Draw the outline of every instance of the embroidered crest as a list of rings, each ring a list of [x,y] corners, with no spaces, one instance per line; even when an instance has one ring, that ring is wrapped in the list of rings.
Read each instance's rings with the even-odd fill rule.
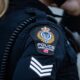
[[[48,25],[43,26],[45,25],[43,25],[38,27],[37,27],[31,31],[31,36],[35,43],[36,50],[40,53],[46,55],[54,55],[55,51],[59,38],[59,33],[57,29],[52,26],[52,27]],[[49,27],[48,28],[48,26],[49,26]]]
[[[40,29],[42,30],[38,32],[37,35],[38,39],[39,39],[43,42],[49,44],[53,43],[55,41],[55,37],[53,33],[51,31],[50,33],[50,28],[47,28],[46,26]]]

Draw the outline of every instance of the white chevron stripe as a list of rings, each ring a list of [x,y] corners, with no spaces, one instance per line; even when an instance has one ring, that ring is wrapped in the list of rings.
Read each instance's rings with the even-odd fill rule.
[[[54,65],[49,65],[43,66],[33,57],[30,59],[35,62],[35,63],[43,69],[48,68],[52,68],[53,66]]]
[[[31,65],[30,66],[30,67],[34,72],[38,74],[38,76],[42,77],[49,76],[52,74],[50,73],[45,73],[41,74],[36,68]]]
[[[51,69],[42,69],[36,64],[32,61],[31,60],[31,65],[35,67],[37,69],[42,73],[47,72],[51,72],[53,70]]]

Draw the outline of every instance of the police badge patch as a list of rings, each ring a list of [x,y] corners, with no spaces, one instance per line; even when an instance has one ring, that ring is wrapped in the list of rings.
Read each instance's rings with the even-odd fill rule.
[[[47,55],[53,55],[58,41],[59,35],[58,36],[58,31],[54,28],[49,27],[45,26],[41,27],[38,27],[32,30],[31,32],[31,36],[34,40],[36,47],[37,51],[40,53]]]
[[[51,31],[50,33],[50,28],[47,28],[46,26],[42,28],[41,29],[37,34],[38,39],[39,39],[43,42],[49,44],[53,43],[55,39],[55,37],[53,33]]]

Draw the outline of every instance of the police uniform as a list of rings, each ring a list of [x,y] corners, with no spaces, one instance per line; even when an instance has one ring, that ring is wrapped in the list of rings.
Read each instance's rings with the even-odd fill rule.
[[[43,5],[43,4],[37,1],[21,1],[25,4],[24,5],[20,2],[18,5],[18,1],[15,0],[14,3],[12,1],[11,5],[16,5],[13,7],[11,6],[9,10],[7,12],[5,17],[4,15],[1,22],[0,23],[1,28],[2,26],[1,33],[2,33],[1,38],[2,41],[0,42],[1,46],[0,51],[4,51],[5,50],[5,53],[1,52],[3,60],[0,56],[1,61],[1,67],[0,75],[0,79],[9,80],[78,80],[78,76],[76,64],[76,56],[75,52],[72,48],[64,35],[64,31],[63,30],[60,26],[56,25],[57,24],[55,20],[51,18],[47,18],[51,21],[49,22],[47,19],[46,12],[48,15],[48,16],[53,14]],[[6,49],[5,48],[4,50],[4,45],[8,42]],[[34,16],[36,13],[36,19],[33,18],[33,14]],[[3,65],[2,64],[6,64],[4,63],[8,63],[6,67]],[[4,35],[3,31],[6,30]],[[8,56],[8,60],[6,57]],[[5,69],[5,67],[6,68],[6,72]],[[26,6],[26,10],[25,8]],[[32,14],[32,18],[31,16]],[[9,38],[9,42],[8,40]],[[5,60],[7,59],[7,61]]]

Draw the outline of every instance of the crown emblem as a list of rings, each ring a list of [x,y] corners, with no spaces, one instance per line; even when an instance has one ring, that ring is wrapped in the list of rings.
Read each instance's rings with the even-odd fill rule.
[[[49,32],[51,30],[49,28],[45,27],[40,29],[44,32]]]

